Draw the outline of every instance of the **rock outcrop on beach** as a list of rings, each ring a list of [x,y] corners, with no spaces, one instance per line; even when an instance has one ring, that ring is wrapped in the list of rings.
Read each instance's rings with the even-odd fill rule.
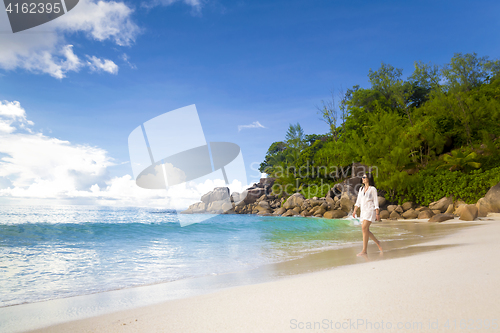
[[[270,193],[275,180],[274,178],[261,178],[259,183],[254,183],[251,187],[247,189],[242,193],[245,197],[244,200],[246,204],[251,204],[255,203],[258,199],[262,197],[262,195],[266,195]]]
[[[387,210],[384,210],[380,211],[380,218],[383,219],[389,219],[390,215],[388,211]]]
[[[307,199],[300,193],[295,193],[288,197],[279,199],[269,194],[271,188],[274,183],[274,179],[263,179],[258,183],[246,190],[247,194],[247,198],[244,203],[236,204],[235,213],[246,213],[262,215],[287,216],[319,217],[332,219],[345,217],[352,212],[361,183],[361,177],[369,168],[359,163],[353,163],[351,173],[351,177],[346,179],[341,183],[337,184],[327,192],[326,196],[321,198],[315,197]],[[386,206],[386,201],[384,197],[379,197],[379,204],[381,208]],[[266,193],[258,198],[257,194]],[[255,194],[249,194],[255,191]]]
[[[189,206],[189,208],[181,213],[185,214],[215,213],[214,214],[226,213],[233,209],[233,205],[231,200],[230,191],[228,187],[218,187],[213,190],[205,194],[201,198],[201,202],[198,202]]]
[[[485,199],[489,206],[490,206],[491,212],[499,213],[500,211],[500,181],[498,184],[494,186],[489,190],[485,196]]]
[[[447,220],[454,219],[455,217],[456,216],[452,214],[440,213],[431,217],[428,222],[443,222]]]
[[[392,211],[389,216],[389,219],[392,220],[397,220],[402,219],[402,216],[396,211]]]
[[[417,212],[412,208],[410,208],[401,215],[406,219],[415,219],[417,218],[419,213]]]
[[[200,202],[193,204],[186,210],[180,213],[189,214],[205,213],[222,214],[256,214],[262,216],[289,216],[318,217],[332,219],[343,218],[352,213],[361,183],[361,176],[367,168],[358,163],[353,168],[352,177],[336,185],[328,191],[325,197],[315,197],[307,199],[300,193],[295,193],[286,198],[271,194],[275,178],[263,178],[241,193],[236,192],[230,193],[229,187],[219,187],[203,195]],[[484,217],[490,212],[500,212],[500,182],[489,190],[486,195],[475,204],[468,204],[460,200],[455,200],[450,196],[431,203],[428,207],[419,205],[408,200],[399,205],[388,202],[383,196],[379,196],[380,218],[384,220],[399,220],[428,219],[428,222],[441,222],[459,217],[461,220],[472,221],[480,217]]]
[[[471,221],[475,220],[478,216],[478,210],[476,206],[477,205],[470,204],[472,205],[465,205],[461,206],[459,211],[458,214],[460,216],[460,220]]]
[[[489,212],[496,213],[500,213],[500,182],[494,186],[486,193],[485,197],[479,199],[476,205],[478,212],[478,216],[485,217]]]
[[[262,216],[309,216],[329,218],[331,219],[344,217],[351,211],[354,204],[353,198],[347,194],[343,194],[342,198],[338,196],[331,197],[306,199],[301,193],[295,193],[286,199],[275,196],[270,194],[274,179],[269,179],[265,178],[240,194],[236,192],[229,194],[229,189],[226,187],[217,188],[209,192],[202,196],[202,201],[192,205],[186,210],[181,213],[185,214],[196,213],[219,213],[226,214],[230,213],[245,214],[256,214]],[[260,196],[256,198],[257,194],[261,194]]]
[[[272,213],[272,208],[276,208],[279,204],[275,197],[271,196],[268,199],[267,194],[269,194],[274,183],[274,178],[262,178],[259,183],[256,183],[241,193],[236,192],[230,193],[229,187],[218,187],[202,196],[201,201],[189,206],[187,210],[180,212],[183,214],[206,213],[221,214],[229,214],[236,213],[243,214]],[[262,204],[258,206],[259,202],[264,200],[271,200],[266,204]]]
[[[207,193],[201,197],[201,201],[205,203],[207,205],[213,202],[217,201],[221,201],[229,199],[230,194],[229,192],[229,188],[225,187],[216,187],[218,188],[214,188],[214,190]]]
[[[481,217],[486,217],[490,210],[489,204],[487,203],[484,197],[482,198],[480,198],[476,204],[476,206],[478,209],[478,216]]]
[[[435,214],[429,209],[425,210],[423,210],[418,213],[417,219],[430,219]]]
[[[434,210],[438,210],[442,213],[446,212],[449,206],[453,204],[453,198],[451,197],[443,197],[443,198],[435,202],[431,202],[433,203],[429,204],[429,208],[434,211]]]
[[[314,197],[310,199],[306,199],[301,193],[295,193],[286,200],[281,208],[275,212],[275,215],[288,216],[292,216],[299,215],[305,217],[313,216],[316,217],[331,218],[329,219],[345,217],[348,214],[340,208],[340,199],[336,196],[333,198],[329,197],[321,198]]]

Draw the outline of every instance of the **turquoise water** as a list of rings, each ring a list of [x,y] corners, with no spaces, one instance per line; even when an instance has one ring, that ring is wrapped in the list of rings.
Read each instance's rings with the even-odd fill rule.
[[[219,215],[202,222],[183,227],[178,222],[177,215],[173,211],[135,208],[117,208],[86,206],[58,206],[50,207],[0,206],[0,307],[112,290],[136,286],[251,269],[270,263],[285,261],[304,256],[310,253],[361,242],[361,229],[349,220],[334,220],[294,217],[260,217],[252,215]],[[380,227],[376,235],[383,239],[398,237],[399,230]]]

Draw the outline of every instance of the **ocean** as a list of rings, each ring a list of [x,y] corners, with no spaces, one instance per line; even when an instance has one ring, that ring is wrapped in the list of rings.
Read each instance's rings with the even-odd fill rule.
[[[181,227],[175,211],[141,208],[121,208],[86,206],[0,206],[0,307],[30,303],[192,278],[254,269],[267,264],[288,261],[326,250],[356,245],[361,246],[361,229],[356,220],[350,219],[333,220],[318,218],[286,217],[263,217],[252,215],[218,215],[202,222]],[[382,240],[398,239],[409,231],[396,228],[381,228],[374,224],[371,230]]]

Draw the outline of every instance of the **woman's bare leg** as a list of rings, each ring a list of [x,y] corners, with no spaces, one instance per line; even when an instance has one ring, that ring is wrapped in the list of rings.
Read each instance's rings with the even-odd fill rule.
[[[369,232],[369,238],[370,238],[375,242],[378,247],[381,253],[382,252],[383,252],[382,248],[380,244],[380,240],[379,242],[378,240],[370,230]]]
[[[363,220],[362,223],[363,241],[363,250],[359,253],[356,255],[359,256],[366,255],[367,253],[367,247],[369,236],[370,230],[369,232],[369,227],[371,223],[371,222],[367,220]]]

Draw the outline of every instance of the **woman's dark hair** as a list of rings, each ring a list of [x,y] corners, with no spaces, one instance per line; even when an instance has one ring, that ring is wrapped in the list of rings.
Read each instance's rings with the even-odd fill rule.
[[[364,176],[365,174],[368,178],[369,182],[369,186],[374,186],[375,188],[375,184],[374,179],[371,173],[364,173]]]

